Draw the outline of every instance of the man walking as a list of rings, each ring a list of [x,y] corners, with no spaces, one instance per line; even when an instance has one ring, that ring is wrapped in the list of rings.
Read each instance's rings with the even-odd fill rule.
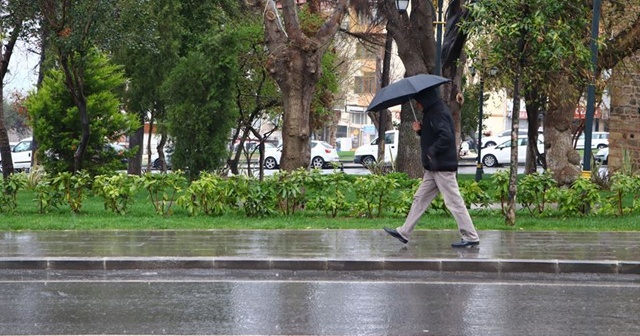
[[[423,117],[422,122],[414,121],[411,128],[420,135],[421,153],[421,161],[425,171],[422,182],[414,195],[414,200],[403,226],[394,229],[384,228],[387,233],[404,243],[408,243],[410,237],[419,219],[429,206],[438,193],[442,193],[445,205],[453,216],[457,223],[462,240],[450,245],[455,248],[471,247],[479,245],[479,238],[464,202],[460,194],[456,176],[458,167],[458,155],[456,146],[454,126],[450,111],[439,96],[437,88],[431,88],[415,97],[417,107],[423,111]]]

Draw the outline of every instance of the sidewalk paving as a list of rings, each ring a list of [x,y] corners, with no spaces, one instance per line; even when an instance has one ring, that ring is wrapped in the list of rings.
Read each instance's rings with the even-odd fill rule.
[[[480,231],[481,243],[478,248],[454,249],[449,244],[459,239],[457,231],[441,231],[421,230],[415,231],[410,243],[405,246],[381,230],[211,230],[191,231],[163,230],[159,231],[30,231],[0,232],[0,269],[64,269],[87,270],[148,269],[262,269],[368,271],[392,271],[493,272],[594,273],[611,274],[640,274],[640,232],[544,232],[522,231]]]

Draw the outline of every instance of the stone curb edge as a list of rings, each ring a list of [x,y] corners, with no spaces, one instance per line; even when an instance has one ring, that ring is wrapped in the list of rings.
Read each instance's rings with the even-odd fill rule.
[[[374,259],[364,260],[319,258],[315,259],[279,258],[259,259],[224,257],[89,257],[84,258],[66,257],[49,257],[45,258],[0,258],[0,270],[120,270],[143,269],[211,269],[276,270],[355,271],[429,271],[452,272],[523,273],[555,273],[633,274],[640,275],[640,261],[592,260],[556,260],[492,259]]]

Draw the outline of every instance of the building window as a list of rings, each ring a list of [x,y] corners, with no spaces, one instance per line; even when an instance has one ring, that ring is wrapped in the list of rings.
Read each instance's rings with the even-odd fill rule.
[[[361,125],[368,124],[368,117],[366,113],[364,112],[351,112],[349,118],[351,123],[353,124],[357,124]]]
[[[364,76],[356,76],[354,79],[354,94],[372,93],[371,94],[375,92],[376,84],[376,80],[375,76],[373,72],[364,73]]]
[[[348,137],[348,127],[345,125],[338,125],[337,127],[336,134],[336,138],[343,138]]]
[[[358,43],[356,46],[356,59],[362,59],[375,60],[377,57],[374,47],[362,43]]]

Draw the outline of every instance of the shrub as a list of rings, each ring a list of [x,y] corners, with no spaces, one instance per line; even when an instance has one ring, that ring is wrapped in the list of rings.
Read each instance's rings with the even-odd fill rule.
[[[105,210],[110,210],[118,214],[124,215],[127,211],[128,205],[134,201],[134,196],[140,185],[141,181],[139,177],[134,175],[120,174],[111,176],[103,175],[96,176],[93,185],[93,189],[95,194],[103,197]]]
[[[176,199],[186,183],[186,179],[182,171],[178,170],[167,174],[152,174],[148,173],[144,175],[142,181],[144,188],[148,191],[150,199],[156,212],[164,216],[169,216],[172,212],[172,207]]]

